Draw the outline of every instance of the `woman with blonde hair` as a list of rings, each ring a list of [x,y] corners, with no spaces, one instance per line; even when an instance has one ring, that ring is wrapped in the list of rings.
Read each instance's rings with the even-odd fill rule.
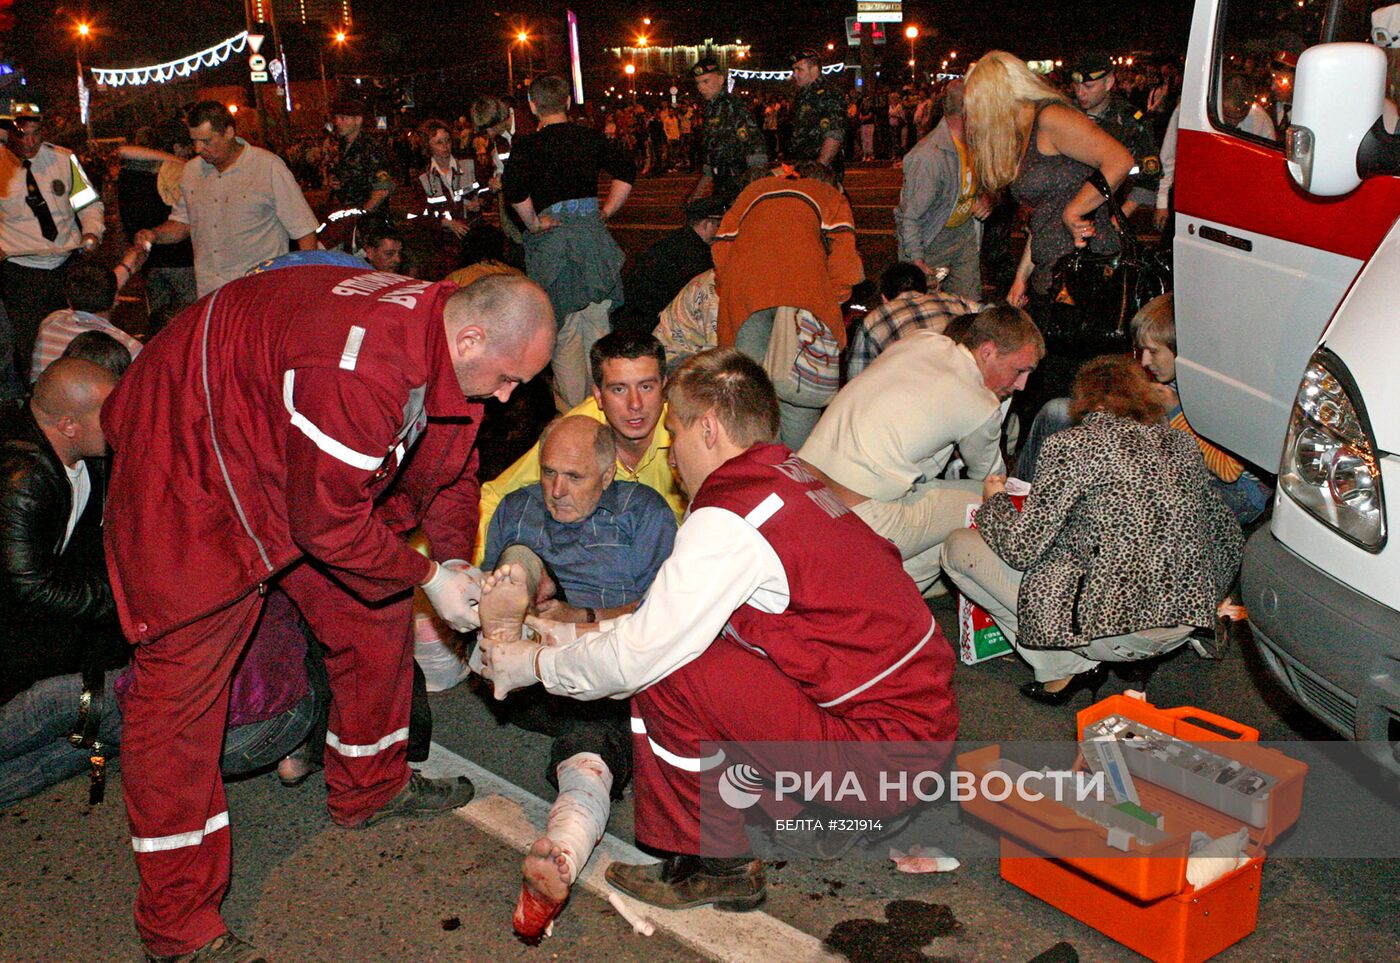
[[[1086,244],[1096,253],[1116,253],[1120,244],[1099,191],[1086,181],[1097,170],[1116,191],[1135,163],[1129,151],[1038,77],[1018,57],[994,49],[971,67],[965,82],[965,112],[968,137],[980,185],[993,193],[1009,186],[1016,200],[1032,208],[1029,240],[1007,300],[1024,307],[1031,293],[1048,298],[1054,266],[1063,256]]]

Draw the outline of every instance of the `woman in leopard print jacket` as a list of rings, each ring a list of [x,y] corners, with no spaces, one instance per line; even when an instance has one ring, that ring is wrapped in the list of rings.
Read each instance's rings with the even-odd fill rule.
[[[976,517],[977,528],[956,532],[944,547],[944,568],[967,597],[984,606],[1035,672],[1036,680],[1021,690],[1039,701],[1063,702],[1076,675],[1094,672],[1080,684],[1101,682],[1100,662],[1145,659],[1179,646],[1195,627],[1213,626],[1217,605],[1232,583],[1240,562],[1243,539],[1239,525],[1211,488],[1208,474],[1193,438],[1164,424],[1165,407],[1142,368],[1127,356],[1098,358],[1086,364],[1075,381],[1071,412],[1078,425],[1048,438],[1040,456],[1035,485],[1019,513],[996,479],[988,479],[987,497]]]

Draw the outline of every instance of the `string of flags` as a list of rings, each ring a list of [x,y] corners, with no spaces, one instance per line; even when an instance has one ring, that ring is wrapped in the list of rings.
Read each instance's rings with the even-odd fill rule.
[[[792,70],[752,70],[730,69],[728,73],[728,89],[732,92],[736,80],[782,81],[792,78]],[[843,71],[847,66],[843,63],[839,62],[822,67],[822,74],[832,74]]]
[[[132,68],[92,68],[92,74],[98,84],[112,87],[144,85],[150,83],[165,83],[176,77],[186,77],[203,67],[215,67],[227,61],[233,54],[242,52],[248,46],[249,34],[247,30],[205,49],[182,58],[155,65]]]

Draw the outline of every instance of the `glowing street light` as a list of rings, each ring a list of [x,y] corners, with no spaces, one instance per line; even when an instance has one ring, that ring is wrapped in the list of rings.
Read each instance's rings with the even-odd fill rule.
[[[652,21],[650,17],[643,17],[643,24],[647,26],[651,25]]]
[[[828,52],[834,51],[836,45],[832,42],[829,42],[825,45]]]
[[[916,62],[915,44],[920,32],[916,25],[911,24],[905,29],[904,33],[909,42],[910,54],[909,65],[911,69],[911,81],[916,80],[915,72]]]
[[[329,110],[330,104],[329,89],[325,65],[324,46],[317,50],[320,72],[323,100]],[[349,39],[348,32],[342,27],[335,30],[331,37],[334,44],[342,49]]]
[[[648,43],[648,38],[644,35],[642,35],[637,37],[637,47],[646,47]]]
[[[530,38],[527,27],[519,27],[507,46],[508,76],[509,89],[513,92],[515,88],[513,69],[513,48],[517,43],[528,50]]]
[[[76,30],[79,37],[84,39],[88,38],[91,32],[90,25],[84,22],[79,22],[76,26]]]
[[[623,69],[629,80],[629,88],[634,105],[637,99],[635,75],[636,73],[636,65],[630,62],[624,65]]]

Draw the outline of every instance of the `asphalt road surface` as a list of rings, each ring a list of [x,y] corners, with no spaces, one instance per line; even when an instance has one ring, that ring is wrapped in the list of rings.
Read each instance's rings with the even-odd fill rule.
[[[328,821],[318,780],[287,790],[268,774],[228,785],[235,867],[223,913],[232,926],[279,961],[520,960],[799,960],[830,954],[862,963],[881,961],[1058,959],[1131,960],[1140,957],[1000,879],[996,859],[968,859],[956,873],[905,876],[884,859],[788,860],[770,866],[770,897],[760,919],[707,912],[649,937],[639,936],[594,892],[581,887],[541,948],[525,948],[511,937],[509,918],[519,889],[520,839],[529,837],[529,797],[553,798],[543,776],[548,740],[497,721],[475,686],[465,683],[433,697],[435,764],[450,769],[459,756],[493,775],[470,807],[452,816],[343,832]],[[0,811],[0,960],[141,959],[129,914],[136,883],[117,765],[104,803],[90,808],[82,777]],[[1316,959],[1391,960],[1400,944],[1400,862],[1393,859],[1272,859],[1264,866],[1257,932],[1218,957],[1227,961]],[[1264,739],[1325,741],[1333,736],[1290,702],[1270,680],[1247,636],[1220,661],[1206,661],[1182,650],[1153,675],[1148,694],[1157,706],[1197,705],[1259,729]],[[965,740],[1073,740],[1075,712],[1088,697],[1058,709],[1030,703],[1015,690],[1030,674],[1016,659],[1006,658],[958,668],[954,678]],[[862,253],[875,271],[894,254],[889,210],[898,192],[897,172],[856,168],[848,175]],[[613,229],[629,252],[680,221],[679,204],[690,177],[643,178]],[[1358,769],[1352,794],[1358,835],[1368,832],[1365,812],[1395,811],[1396,786]],[[620,847],[632,841],[631,796],[615,806],[608,830]],[[956,641],[956,611],[946,598],[932,607],[948,639]],[[1113,677],[1102,696],[1125,688]]]

